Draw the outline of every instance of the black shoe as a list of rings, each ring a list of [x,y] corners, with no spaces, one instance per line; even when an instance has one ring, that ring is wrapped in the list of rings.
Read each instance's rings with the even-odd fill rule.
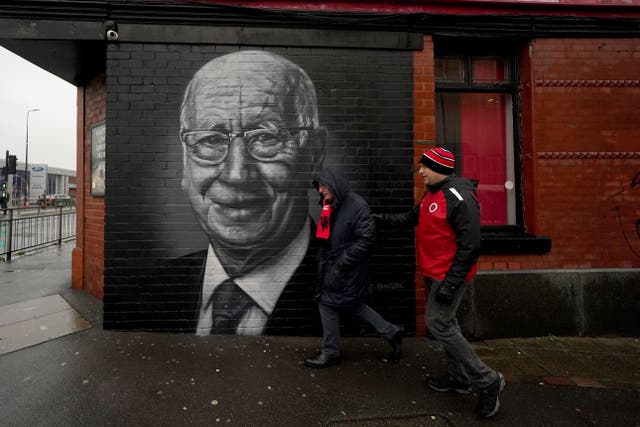
[[[443,376],[435,378],[429,378],[427,382],[428,387],[436,391],[441,392],[447,392],[451,391],[456,392],[462,394],[468,394],[472,391],[470,385],[461,382],[447,374]]]
[[[309,367],[314,368],[325,368],[330,366],[339,364],[341,362],[341,358],[339,356],[335,357],[330,357],[325,355],[324,353],[320,352],[315,356],[304,359],[304,364]]]
[[[393,362],[398,362],[402,354],[402,339],[404,336],[404,330],[401,326],[390,340],[386,341],[392,346],[392,350],[386,358]]]
[[[478,390],[478,401],[476,409],[476,413],[483,418],[489,418],[493,416],[498,412],[500,405],[499,400],[499,396],[503,390],[506,384],[503,375],[498,372],[498,377],[493,383],[488,386]]]

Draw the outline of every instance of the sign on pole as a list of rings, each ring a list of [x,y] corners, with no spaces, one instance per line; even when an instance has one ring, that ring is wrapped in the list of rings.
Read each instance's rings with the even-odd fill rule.
[[[47,164],[34,164],[30,166],[30,187],[29,196],[30,202],[37,201],[39,197],[46,194],[47,168]]]

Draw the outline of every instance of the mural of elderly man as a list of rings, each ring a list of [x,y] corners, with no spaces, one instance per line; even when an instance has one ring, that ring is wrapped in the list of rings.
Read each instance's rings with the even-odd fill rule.
[[[209,241],[208,249],[182,258],[188,268],[182,268],[184,280],[191,279],[199,288],[190,307],[183,311],[194,314],[193,326],[197,335],[234,334],[252,335],[290,333],[293,327],[299,333],[307,328],[317,327],[316,314],[310,300],[311,288],[315,283],[315,250],[310,248],[313,225],[309,218],[308,187],[314,173],[322,165],[326,136],[319,123],[315,88],[305,71],[289,60],[268,51],[246,50],[225,55],[212,60],[197,71],[185,91],[180,117],[180,137],[184,155],[182,186],[199,224]]]

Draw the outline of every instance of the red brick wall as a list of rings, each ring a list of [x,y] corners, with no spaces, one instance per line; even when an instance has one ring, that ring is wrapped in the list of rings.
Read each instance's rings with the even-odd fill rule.
[[[521,137],[521,163],[524,218],[527,232],[552,238],[552,251],[546,254],[504,255],[481,256],[480,271],[576,268],[640,268],[640,220],[640,85],[640,40],[624,39],[541,39],[531,43],[520,55]],[[418,161],[421,153],[435,142],[434,76],[433,71],[433,40],[426,36],[424,50],[414,53],[414,119],[414,162]],[[418,335],[424,334],[424,290],[421,276],[416,272],[416,330]],[[417,202],[424,191],[422,179],[416,174],[413,191]]]
[[[481,258],[481,270],[565,268],[640,268],[640,235],[635,223],[640,220],[640,113],[640,39],[540,39],[530,44],[529,52],[523,52],[522,71],[522,163],[525,219],[528,232],[549,236],[552,240],[552,253],[541,255],[506,256],[485,256]]]
[[[90,196],[91,180],[91,127],[96,124],[105,120],[106,108],[106,86],[105,75],[103,74],[93,79],[87,86],[78,88],[78,163],[77,168],[78,192],[76,197],[78,218],[77,229],[76,247],[73,252],[72,281],[74,288],[82,289],[99,298],[103,298],[104,248],[104,198]]]
[[[418,163],[420,157],[427,147],[433,147],[436,139],[435,120],[435,92],[434,59],[433,41],[430,35],[424,38],[424,50],[414,52],[414,164]],[[421,274],[416,271],[416,335],[425,336],[425,325],[424,321],[425,307],[425,291]],[[424,179],[416,173],[414,177],[414,199],[417,204],[420,200],[424,192]]]
[[[549,236],[552,240],[552,252],[540,255],[505,255],[481,256],[480,270],[504,270],[570,268],[609,268],[640,267],[640,239],[636,225],[640,215],[640,87],[637,72],[640,67],[640,41],[629,39],[542,39],[534,41],[520,57],[521,75],[522,182],[525,223],[528,232]],[[103,296],[104,198],[90,197],[90,130],[92,125],[105,119],[105,78],[101,75],[79,91],[78,188],[84,190],[77,197],[79,218],[77,246],[74,251],[73,285],[99,297]],[[433,71],[433,40],[427,35],[423,50],[414,52],[414,162],[435,140],[434,78]],[[417,332],[423,331],[424,295],[421,279],[416,276]],[[424,191],[422,181],[416,173],[413,191],[417,202]]]

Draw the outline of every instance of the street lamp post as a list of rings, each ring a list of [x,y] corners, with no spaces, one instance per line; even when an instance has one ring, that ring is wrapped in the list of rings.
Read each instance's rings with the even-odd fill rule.
[[[26,117],[26,144],[25,167],[25,180],[26,184],[25,191],[25,207],[29,207],[29,188],[30,182],[28,170],[28,159],[29,127],[29,113],[41,110],[38,108],[32,108],[27,110]]]

